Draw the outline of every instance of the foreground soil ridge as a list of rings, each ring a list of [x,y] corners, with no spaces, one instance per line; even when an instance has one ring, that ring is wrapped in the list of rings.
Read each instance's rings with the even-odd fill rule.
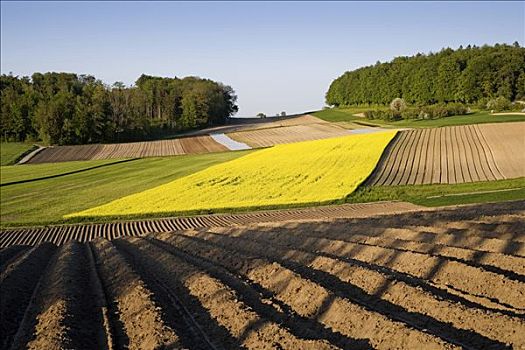
[[[297,349],[517,349],[525,347],[525,264],[524,201],[423,210],[412,209],[389,214],[310,220],[260,221],[151,232],[140,237],[130,236],[96,239],[89,242],[68,241],[60,245],[44,242],[34,246],[12,245],[0,250],[0,329],[3,334],[1,348],[20,349],[64,348],[121,349],[187,348],[196,349],[270,348]]]

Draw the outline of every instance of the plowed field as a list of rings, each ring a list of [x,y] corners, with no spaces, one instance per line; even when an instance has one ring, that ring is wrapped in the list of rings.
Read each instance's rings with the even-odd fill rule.
[[[228,136],[236,141],[244,143],[252,147],[266,147],[280,144],[322,139],[348,135],[352,134],[351,130],[345,129],[336,125],[325,122],[323,123],[308,123],[304,125],[296,125],[268,128],[264,128],[252,130],[229,133]]]
[[[227,151],[228,149],[215,141],[209,136],[196,136],[190,137],[168,140],[114,144],[65,146],[59,146],[46,148],[38,153],[27,162],[31,164],[39,163],[60,162],[82,160],[107,159],[120,158],[152,157],[191,154],[198,154],[203,153]]]
[[[343,205],[281,210],[262,211],[234,214],[222,214],[171,218],[154,220],[128,221],[101,224],[69,225],[13,229],[0,231],[0,247],[7,247],[13,245],[34,245],[44,242],[48,242],[60,245],[71,240],[76,240],[80,242],[85,242],[100,238],[113,239],[125,236],[137,236],[155,232],[165,232],[206,227],[231,226],[265,222],[280,222],[298,220],[319,220],[341,218],[366,217],[371,215],[408,212],[423,209],[423,207],[403,202],[380,202],[365,204],[347,204]]]
[[[525,123],[507,123],[499,124],[470,125],[429,129],[412,130],[400,132],[395,140],[389,145],[378,166],[369,180],[367,184],[380,185],[394,185],[427,184],[437,183],[448,184],[515,178],[525,176],[525,154],[519,150],[525,149]]]
[[[112,240],[99,239],[88,243],[69,242],[58,247],[48,242],[35,246],[11,246],[0,251],[0,287],[2,348],[21,349],[70,348],[109,349],[200,348],[365,349],[484,349],[521,348],[525,346],[525,244],[523,201],[361,218],[311,222],[270,223],[244,226],[205,228],[148,234],[144,237],[129,237]]]

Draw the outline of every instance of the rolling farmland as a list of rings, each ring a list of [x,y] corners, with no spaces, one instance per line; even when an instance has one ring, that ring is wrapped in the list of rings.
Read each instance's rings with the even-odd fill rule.
[[[34,247],[15,245],[1,250],[0,285],[2,347],[15,349],[68,348],[88,347],[100,349],[123,348],[252,348],[323,349],[520,348],[524,346],[525,317],[525,235],[518,230],[523,224],[523,201],[401,213],[350,219],[253,224],[245,226],[211,227],[178,231],[166,230],[139,237],[127,237],[111,240],[99,239],[89,243],[69,242],[58,246],[45,242]]]
[[[385,152],[378,166],[367,183],[375,185],[440,184],[450,184],[505,179],[525,176],[525,157],[521,151],[525,145],[525,123],[470,125],[429,129],[401,131]]]
[[[138,215],[158,213],[179,213],[193,211],[223,210],[227,208],[259,208],[267,206],[309,204],[340,200],[353,191],[368,177],[375,167],[385,147],[395,135],[395,131],[365,135],[359,135],[275,146],[271,148],[257,151],[229,162],[219,164],[177,180],[142,192],[118,199],[103,205],[67,215],[64,218],[85,217]]]
[[[338,137],[352,134],[351,130],[345,129],[336,125],[324,122],[326,123],[312,123],[301,125],[295,125],[270,128],[262,128],[251,130],[229,133],[228,136],[235,140],[246,144],[252,147],[266,147],[281,144]]]
[[[69,146],[57,146],[47,148],[38,153],[27,162],[30,164],[87,160],[95,160],[121,158],[154,157],[189,154],[197,154],[227,151],[228,149],[215,141],[211,137],[207,136],[197,136],[168,140],[138,142],[115,144],[100,144]]]

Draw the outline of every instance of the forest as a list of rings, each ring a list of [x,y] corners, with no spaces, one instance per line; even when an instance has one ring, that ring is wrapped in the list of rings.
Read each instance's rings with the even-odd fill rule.
[[[10,75],[0,75],[1,109],[0,130],[3,141],[15,141],[40,140],[47,144],[56,145],[114,142],[148,139],[183,131],[213,125],[224,124],[238,109],[234,90],[230,87],[214,81],[197,77],[169,78],[141,75],[132,86],[125,86],[121,81],[108,86],[93,76],[51,72],[49,73],[35,73],[30,77],[21,77]]]
[[[409,57],[396,57],[392,61],[384,63],[378,62],[374,65],[346,72],[332,82],[326,94],[326,103],[331,106],[388,105],[396,98],[401,98],[409,104],[420,106],[452,102],[470,104],[485,105],[492,98],[504,98],[510,101],[525,98],[525,49],[516,42],[512,45],[500,44],[479,47],[475,46],[460,47],[455,50],[446,48],[437,53],[419,54]]]

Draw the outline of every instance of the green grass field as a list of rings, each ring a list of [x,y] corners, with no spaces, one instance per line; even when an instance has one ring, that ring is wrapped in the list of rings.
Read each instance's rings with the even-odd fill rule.
[[[416,128],[441,127],[446,126],[452,126],[472,124],[493,123],[508,122],[525,121],[525,115],[505,115],[495,116],[486,111],[478,111],[467,115],[455,116],[431,120],[404,120],[389,122],[381,120],[369,120],[365,118],[353,115],[371,109],[363,107],[355,107],[357,108],[337,109],[328,109],[312,113],[314,115],[324,120],[332,122],[359,122],[372,125],[386,127],[407,128],[405,127]]]
[[[107,160],[75,161],[59,163],[30,164],[13,166],[5,166],[1,168],[0,179],[0,185],[3,185],[15,182],[23,182],[34,181],[45,178],[63,176],[69,174],[92,170],[92,169],[122,162],[131,161],[130,159],[122,160],[109,159]]]
[[[115,199],[172,181],[178,178],[204,169],[215,164],[234,159],[247,154],[252,151],[237,151],[200,155],[137,159],[126,162],[109,162],[104,166],[72,174],[12,185],[1,185],[0,190],[0,218],[1,226],[27,225],[63,222],[63,215],[106,203]],[[2,179],[4,183],[25,179],[34,179],[44,176],[61,174],[76,170],[89,168],[97,165],[101,165],[101,161],[86,161],[84,162],[47,164],[35,165],[22,165],[11,167],[1,167]]]
[[[34,148],[33,144],[28,143],[16,142],[2,142],[0,145],[0,166],[10,165],[20,158],[24,153],[28,152]]]
[[[456,184],[409,185],[401,186],[374,186],[360,187],[345,200],[349,203],[354,203],[395,200],[407,201],[416,204],[433,207],[438,206],[477,203],[494,202],[525,199],[525,178],[479,182]]]

